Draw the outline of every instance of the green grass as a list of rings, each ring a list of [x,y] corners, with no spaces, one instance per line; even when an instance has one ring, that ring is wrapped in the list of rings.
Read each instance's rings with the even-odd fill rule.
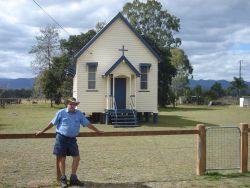
[[[223,178],[233,178],[246,177],[250,177],[250,173],[229,173],[225,174],[218,172],[209,172],[207,173],[205,178],[212,181],[217,181],[222,179]]]
[[[79,177],[87,182],[88,187],[108,187],[112,188],[153,187],[157,188],[166,187],[250,187],[250,177],[248,173],[242,175],[238,173],[231,174],[212,174],[202,177],[195,176],[196,162],[196,144],[195,135],[187,135],[177,136],[154,136],[132,137],[122,137],[78,138],[81,158],[80,165],[78,172]],[[55,177],[55,157],[51,154],[54,142],[54,139],[22,139],[18,140],[0,140],[0,187],[56,187]],[[106,131],[163,130],[174,129],[195,129],[196,124],[201,123],[208,125],[237,125],[241,122],[250,123],[250,109],[236,106],[211,107],[203,106],[179,106],[175,108],[160,109],[159,124],[155,125],[151,123],[142,123],[140,127],[134,128],[113,128],[112,126],[100,125],[95,125],[100,129]],[[25,104],[8,106],[4,109],[0,109],[0,133],[34,133],[39,129],[44,128],[62,106],[50,108],[49,103],[29,104]],[[70,174],[70,164],[71,160],[69,157],[67,164],[67,174]],[[81,131],[91,131],[86,128],[81,128]],[[50,132],[55,132],[53,128]]]
[[[9,105],[4,109],[0,108],[0,129],[1,133],[5,133],[3,132],[10,133],[16,133],[33,132],[40,128],[42,128],[46,126],[53,117],[58,109],[63,108],[63,106],[57,106],[53,108],[48,107],[51,104],[47,103],[34,104],[24,103],[26,104],[16,105]]]
[[[159,121],[157,125],[153,125],[152,123],[143,123],[143,128],[165,128],[169,129],[180,128],[194,128],[198,124],[202,123],[206,125],[237,125],[242,122],[250,124],[250,108],[241,108],[237,106],[224,106],[218,107],[196,106],[177,106],[177,108],[173,108],[171,107],[163,109],[160,109],[159,116]],[[0,108],[0,132],[9,132],[13,133],[18,132],[33,132],[40,128],[45,127],[48,123],[54,116],[57,110],[64,107],[63,105],[57,106],[50,108],[50,103],[46,103],[32,104],[27,103],[19,105],[12,105],[8,106],[4,109]],[[141,129],[140,127],[137,129]]]
[[[246,123],[250,124],[250,108],[242,108],[238,106],[232,105],[227,105],[225,106],[212,107],[204,106],[181,106],[174,109],[173,108],[161,109],[160,110],[160,115],[161,115],[165,116],[165,120],[160,124],[164,124],[164,122],[169,123],[168,120],[169,116],[172,124],[177,127],[180,125],[188,127],[189,126],[193,126],[199,123],[202,123],[206,125],[237,125],[240,123]]]

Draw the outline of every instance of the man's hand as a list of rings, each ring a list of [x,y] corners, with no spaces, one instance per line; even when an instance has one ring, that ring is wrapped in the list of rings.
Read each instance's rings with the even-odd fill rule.
[[[104,132],[105,131],[101,131],[95,127],[95,126],[90,123],[90,124],[87,125],[88,128],[94,131],[99,134],[103,134]]]
[[[37,131],[36,133],[36,137],[37,136],[43,133],[42,131]]]
[[[50,122],[46,128],[41,131],[37,131],[36,133],[36,137],[37,136],[45,132],[50,129],[50,128],[54,125]]]

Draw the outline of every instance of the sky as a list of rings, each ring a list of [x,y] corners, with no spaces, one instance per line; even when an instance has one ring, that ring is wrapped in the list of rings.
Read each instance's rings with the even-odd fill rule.
[[[170,14],[180,18],[180,32],[174,35],[182,39],[182,44],[179,48],[183,49],[193,67],[193,79],[197,80],[201,79],[206,80],[225,80],[232,81],[234,77],[239,77],[240,63],[241,65],[241,76],[246,81],[250,81],[250,5],[250,1],[246,0],[211,0],[207,1],[201,0],[160,0],[163,10],[167,10]],[[31,78],[37,76],[32,73],[30,64],[33,59],[29,52],[36,43],[35,36],[39,35],[39,29],[49,24],[54,24],[51,18],[42,11],[33,0],[1,0],[0,6],[0,78]],[[64,28],[70,35],[76,35],[95,28],[96,22],[105,21],[107,24],[122,8],[126,2],[131,2],[131,0],[35,0],[38,4]],[[67,39],[69,35],[60,28],[60,37]]]

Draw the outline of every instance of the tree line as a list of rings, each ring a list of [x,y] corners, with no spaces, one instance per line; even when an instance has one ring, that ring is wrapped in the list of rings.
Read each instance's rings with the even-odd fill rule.
[[[241,78],[234,77],[234,81],[230,82],[230,86],[224,89],[222,87],[221,83],[217,82],[216,82],[212,85],[210,89],[204,90],[201,85],[198,85],[192,89],[190,89],[190,87],[185,88],[184,91],[179,97],[181,96],[185,98],[185,102],[188,103],[205,104],[209,104],[209,102],[220,103],[222,98],[230,96],[230,97],[234,97],[236,102],[238,103],[239,102],[239,98],[243,95],[248,96],[246,95],[250,95],[248,90],[248,86],[246,85],[244,80]],[[172,102],[172,103],[175,107],[177,101],[176,97]]]
[[[0,89],[0,98],[28,98],[32,97],[32,92],[34,92],[30,89]]]

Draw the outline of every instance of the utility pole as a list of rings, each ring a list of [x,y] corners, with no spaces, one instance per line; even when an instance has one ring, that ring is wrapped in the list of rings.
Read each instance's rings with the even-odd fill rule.
[[[239,78],[241,81],[241,64],[243,60],[240,60],[239,63],[240,64],[239,71]]]
[[[243,61],[244,60],[239,60],[239,77],[240,85],[244,84],[242,83],[241,70],[241,65]],[[239,97],[238,95],[239,99],[241,95],[241,88],[238,88],[238,91],[239,95],[238,93]]]

